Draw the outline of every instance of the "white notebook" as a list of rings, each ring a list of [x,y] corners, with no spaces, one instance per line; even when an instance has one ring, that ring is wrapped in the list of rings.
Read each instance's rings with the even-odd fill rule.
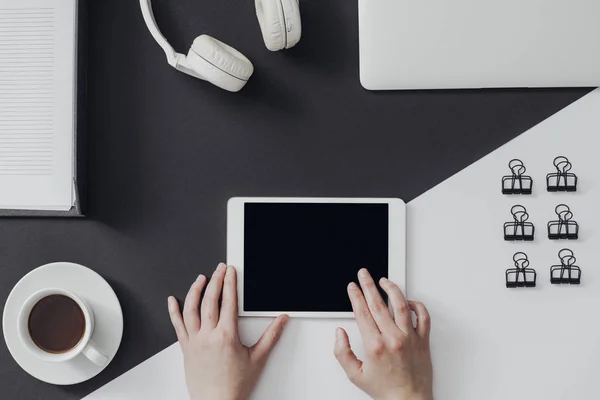
[[[0,0],[0,209],[13,210],[40,210],[69,211],[76,202],[74,188],[75,170],[76,86],[77,0]]]

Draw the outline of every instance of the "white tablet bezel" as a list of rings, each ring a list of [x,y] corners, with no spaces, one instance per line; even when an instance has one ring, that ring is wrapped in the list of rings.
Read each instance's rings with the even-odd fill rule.
[[[350,203],[389,204],[389,218],[388,222],[389,230],[389,255],[388,278],[397,283],[404,291],[406,283],[406,205],[401,199],[393,198],[249,198],[237,197],[229,200],[228,205],[227,234],[227,263],[236,267],[238,274],[238,308],[239,316],[268,317],[274,317],[285,313],[292,317],[313,318],[353,318],[353,312],[290,312],[283,310],[276,312],[247,312],[244,308],[244,212],[246,203],[335,203],[346,204]]]

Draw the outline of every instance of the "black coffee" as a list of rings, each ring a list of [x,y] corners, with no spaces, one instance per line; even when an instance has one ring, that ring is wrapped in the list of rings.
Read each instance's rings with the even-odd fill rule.
[[[50,295],[37,302],[29,315],[28,326],[30,337],[37,346],[44,351],[56,354],[64,353],[76,347],[83,337],[86,327],[85,318],[82,310],[76,302],[69,297],[62,295]]]

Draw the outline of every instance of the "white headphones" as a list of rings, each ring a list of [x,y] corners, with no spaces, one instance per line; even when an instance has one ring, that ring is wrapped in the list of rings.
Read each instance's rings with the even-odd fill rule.
[[[254,68],[249,59],[235,49],[208,35],[201,35],[195,39],[187,55],[177,53],[162,34],[158,27],[152,11],[151,0],[140,0],[143,17],[153,37],[165,52],[169,65],[182,72],[192,76],[209,82],[223,89],[233,92],[241,90],[254,72]],[[301,37],[301,21],[298,0],[255,0],[256,11],[263,38],[267,49],[274,51],[291,48],[298,43]]]

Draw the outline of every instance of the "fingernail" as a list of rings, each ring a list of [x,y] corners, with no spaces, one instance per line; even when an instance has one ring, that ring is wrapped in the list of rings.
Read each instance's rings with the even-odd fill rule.
[[[196,281],[201,281],[205,279],[205,276],[202,274],[201,274],[197,277]]]
[[[283,326],[287,325],[287,323],[288,323],[290,319],[289,315],[285,314],[283,317]]]
[[[348,289],[353,290],[358,289],[358,285],[357,287],[356,283],[352,282],[348,285]]]
[[[384,277],[383,276],[380,280],[381,283],[386,284],[388,283],[388,279]]]
[[[368,269],[362,268],[359,272],[359,274],[358,272],[359,277],[365,278],[369,276],[369,274],[367,270]]]
[[[235,268],[232,266],[227,266],[226,275],[230,275],[234,273],[235,272]]]
[[[168,299],[168,307],[170,308],[174,306],[175,298],[171,296],[169,296]]]
[[[336,328],[336,334],[335,332],[336,338],[336,340],[338,340],[342,339],[342,333],[341,328],[337,327],[339,328]]]
[[[221,273],[224,268],[226,268],[226,265],[222,263],[219,263],[217,267],[214,271],[213,273],[213,277],[218,274]]]

